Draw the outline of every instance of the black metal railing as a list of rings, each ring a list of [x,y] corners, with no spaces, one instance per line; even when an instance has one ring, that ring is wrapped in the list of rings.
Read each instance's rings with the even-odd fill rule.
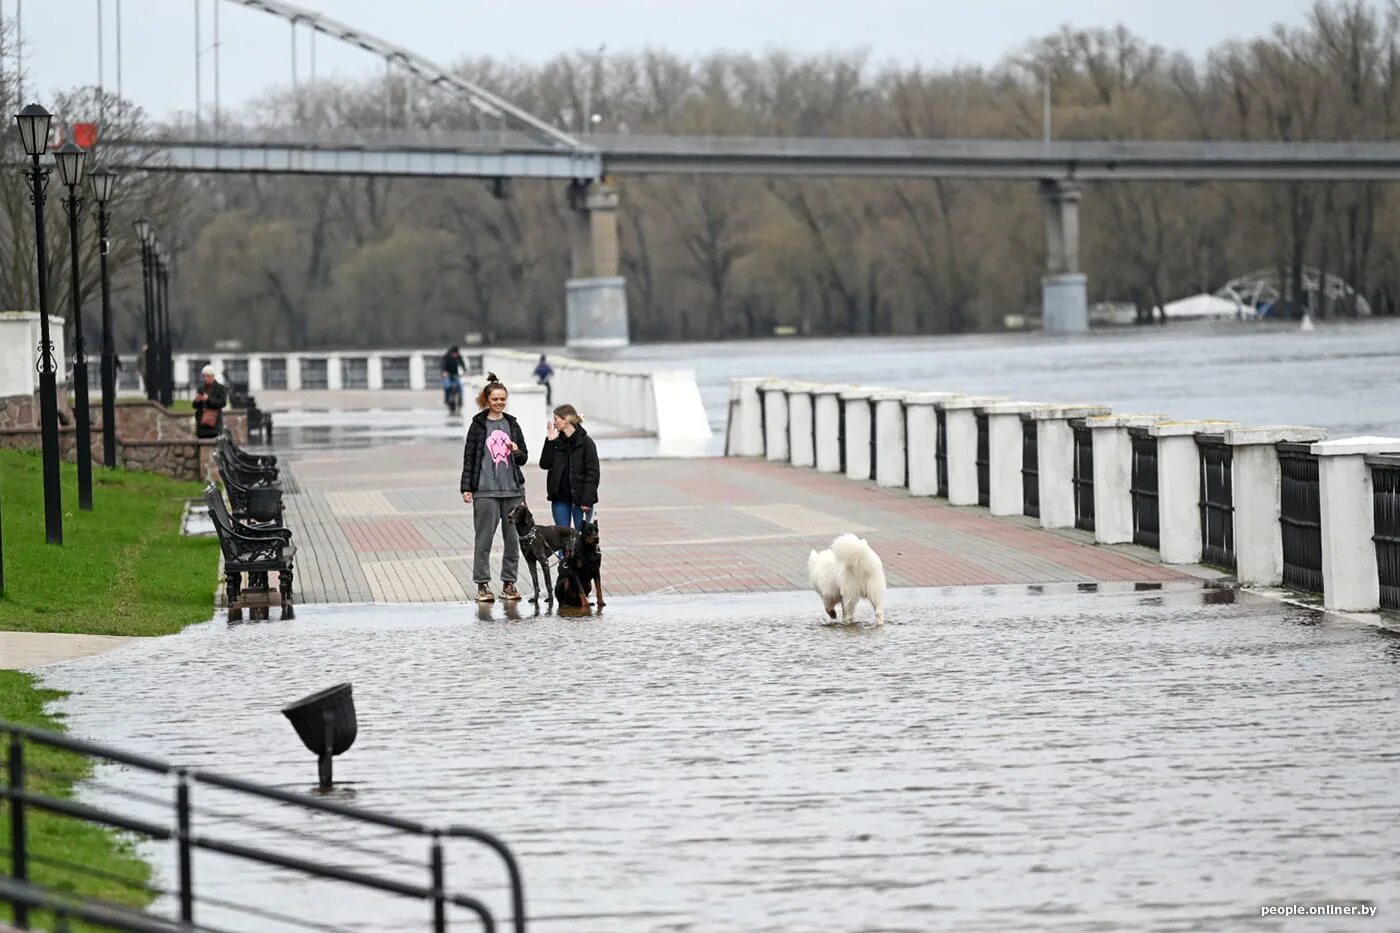
[[[1094,486],[1094,472],[1092,438],[1092,433],[1083,420],[1075,419],[1070,422],[1073,433],[1073,462],[1072,483],[1074,492],[1075,512],[1075,527],[1087,531],[1095,531]]]
[[[1369,456],[1366,461],[1372,473],[1374,504],[1374,533],[1380,590],[1380,607],[1400,611],[1400,455]]]
[[[1280,470],[1280,524],[1283,562],[1283,582],[1286,586],[1312,593],[1323,593],[1321,514],[1318,460],[1309,451],[1309,444],[1281,443],[1277,445]]]
[[[909,406],[906,400],[900,399],[900,406],[903,441],[904,465],[903,484],[906,489],[910,486],[911,474]]]
[[[878,402],[872,398],[867,400],[868,404],[869,418],[869,479],[873,481],[877,480],[878,447],[877,440],[877,416]]]
[[[808,400],[810,415],[810,422],[809,426],[810,430],[813,467],[815,468],[818,462],[818,441],[817,418],[817,396],[814,392],[808,395]]]
[[[1130,429],[1132,455],[1130,485],[1133,517],[1133,543],[1156,549],[1160,547],[1157,446],[1157,439],[1142,429]]]
[[[990,490],[990,468],[988,416],[984,413],[975,413],[977,435],[976,458],[976,464],[978,487],[978,504],[984,507],[989,506]]]
[[[790,464],[794,458],[792,439],[792,413],[791,392],[786,387],[779,390],[783,397],[783,410],[785,426],[786,444],[786,459]]]
[[[447,889],[443,840],[462,839],[481,843],[498,855],[506,867],[511,894],[511,930],[524,933],[526,920],[522,875],[510,849],[493,835],[470,827],[437,827],[223,775],[180,768],[158,760],[63,735],[0,721],[0,734],[6,745],[6,764],[0,798],[8,811],[10,836],[8,881],[0,889],[0,904],[10,904],[16,927],[29,930],[33,910],[41,908],[100,923],[99,913],[122,920],[105,924],[120,930],[210,930],[195,921],[199,905],[254,920],[263,928],[268,922],[314,930],[328,930],[315,899],[303,893],[292,905],[309,909],[311,917],[299,917],[246,898],[240,904],[216,897],[196,886],[195,854],[203,851],[290,872],[300,879],[327,881],[432,905],[430,930],[446,931],[450,907],[471,913],[487,933],[496,929],[495,917],[482,901]],[[125,831],[150,841],[168,843],[175,847],[176,886],[169,891],[131,880],[97,866],[76,864],[54,854],[36,851],[27,826],[30,811],[40,811]],[[120,765],[169,782],[164,793],[124,790],[111,783],[100,786],[106,795],[128,801],[120,813],[115,805],[93,806],[40,791],[30,781],[57,777],[27,762],[30,746],[59,750]],[[79,900],[62,890],[38,887],[31,876],[31,863],[63,875],[65,889],[80,879],[99,879],[151,897],[166,895],[178,911],[176,919],[143,913],[105,901]],[[212,798],[229,792],[241,801],[257,800],[315,812],[317,832],[193,805],[195,789]],[[335,831],[338,824],[387,831],[373,840],[382,844],[390,835],[400,845],[416,840],[428,848],[423,862]],[[235,825],[251,836],[255,831],[282,834],[277,848],[234,841],[224,835]],[[288,853],[288,839],[318,843],[328,852],[324,858],[305,858]],[[385,866],[425,872],[424,883],[410,883],[384,873]],[[371,863],[369,868],[349,867],[348,854]]]
[[[767,392],[772,391],[761,386],[756,389],[759,402],[760,426],[760,431],[762,440],[761,451],[761,456],[766,459],[768,454],[767,433]]]
[[[1199,504],[1201,527],[1202,559],[1204,563],[1232,569],[1236,566],[1234,547],[1234,518],[1232,476],[1232,448],[1226,444],[1222,435],[1198,434],[1195,438],[1199,456],[1200,486]]]
[[[936,407],[936,445],[935,458],[937,489],[937,495],[944,498],[948,496],[947,428],[946,413],[942,407]]]
[[[1031,418],[1022,415],[1022,463],[1023,515],[1039,518],[1040,510],[1038,468],[1038,437],[1037,422]]]
[[[838,394],[837,399],[838,421],[837,441],[838,445],[840,473],[844,475],[847,468],[846,427],[846,406],[845,401]]]

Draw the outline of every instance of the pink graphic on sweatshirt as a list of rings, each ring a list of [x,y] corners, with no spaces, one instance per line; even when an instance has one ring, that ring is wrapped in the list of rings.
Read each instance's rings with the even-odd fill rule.
[[[507,462],[510,458],[510,437],[504,430],[496,429],[489,434],[486,440],[486,446],[494,464],[498,466]]]

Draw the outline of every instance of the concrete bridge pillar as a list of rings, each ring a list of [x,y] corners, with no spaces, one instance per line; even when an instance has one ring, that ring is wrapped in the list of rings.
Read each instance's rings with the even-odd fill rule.
[[[573,211],[571,230],[571,277],[566,283],[566,342],[569,347],[599,349],[622,347],[629,343],[629,334],[625,280],[619,274],[620,267],[617,221],[621,193],[605,180],[587,183],[574,182],[569,189],[569,204]]]
[[[1079,270],[1079,227],[1078,210],[1083,191],[1077,183],[1058,180],[1043,180],[1040,184],[1045,213],[1047,244],[1047,269],[1042,281],[1042,319],[1044,332],[1054,334],[1084,333],[1088,331],[1087,279]]]

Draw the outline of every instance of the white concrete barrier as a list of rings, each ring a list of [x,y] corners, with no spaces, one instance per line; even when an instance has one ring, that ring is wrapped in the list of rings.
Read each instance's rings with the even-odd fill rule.
[[[1322,429],[1294,426],[1268,426],[1264,427],[1233,427],[1224,432],[1225,443],[1231,447],[1231,466],[1233,521],[1233,538],[1237,581],[1245,585],[1276,586],[1283,581],[1283,550],[1281,520],[1281,490],[1282,482],[1277,443],[1309,443],[1321,441],[1327,433]]]
[[[851,387],[842,391],[839,397],[845,413],[843,444],[845,448],[845,474],[848,479],[871,480],[872,468],[872,443],[874,439],[874,425],[871,409],[871,396],[882,390],[866,387]]]
[[[730,380],[730,402],[729,435],[726,441],[726,455],[750,457],[763,456],[764,444],[759,386],[768,381],[765,377],[745,377]]]
[[[991,514],[1001,516],[1016,516],[1024,514],[1024,483],[1023,478],[1024,456],[1024,421],[1037,407],[1036,403],[1012,401],[988,404],[980,410],[987,416],[988,430],[989,479],[989,509]]]
[[[790,446],[790,460],[795,466],[814,467],[816,462],[816,437],[813,402],[813,391],[814,387],[812,383],[794,381],[788,383],[788,411]]]
[[[586,417],[655,435],[663,452],[670,446],[680,449],[707,442],[712,434],[693,370],[668,370],[595,363],[559,356],[548,360],[555,372],[551,382],[554,405],[571,403]],[[492,348],[483,352],[483,367],[516,384],[533,381],[533,371],[538,362],[538,354]]]
[[[764,445],[765,458],[770,461],[788,462],[790,458],[789,443],[789,420],[788,383],[784,380],[776,380],[765,381],[758,389],[763,402],[765,440]]]
[[[1074,527],[1075,522],[1075,492],[1073,484],[1074,456],[1074,434],[1069,421],[1110,414],[1109,407],[1078,404],[1051,404],[1037,406],[1030,414],[1037,427],[1037,461],[1040,525],[1046,529]]]
[[[816,438],[816,470],[825,473],[841,473],[843,456],[841,432],[842,402],[839,395],[849,387],[833,385],[822,385],[812,390]]]
[[[517,420],[525,437],[530,466],[538,465],[547,435],[548,415],[543,386],[529,383],[506,383],[509,393],[508,411]],[[468,416],[464,430],[464,439],[466,427],[471,423]],[[527,469],[527,480],[533,476]],[[466,410],[471,411],[471,406]]]
[[[1347,611],[1368,612],[1379,608],[1379,571],[1374,540],[1375,524],[1373,477],[1365,462],[1366,455],[1400,453],[1400,438],[1365,436],[1329,440],[1311,444],[1310,451],[1318,457],[1321,516],[1322,562],[1325,608]]]
[[[1094,532],[1096,542],[1102,544],[1131,543],[1134,536],[1133,509],[1131,487],[1132,459],[1132,443],[1130,428],[1145,428],[1169,420],[1166,416],[1154,415],[1111,414],[1086,417],[1085,422],[1091,433],[1093,466]]]
[[[1221,432],[1234,426],[1234,422],[1197,420],[1164,422],[1148,427],[1149,434],[1157,439],[1159,551],[1162,562],[1170,564],[1195,564],[1200,562],[1202,554],[1202,532],[1200,509],[1200,456],[1196,443],[1196,434]]]
[[[979,485],[977,469],[977,410],[988,405],[1009,401],[1006,396],[959,396],[939,403],[944,413],[946,438],[948,447],[946,459],[948,474],[948,503],[954,505],[977,505],[979,500]]]
[[[936,496],[938,492],[937,460],[938,456],[937,405],[952,398],[961,397],[958,393],[940,392],[906,392],[905,396],[906,414],[906,435],[908,446],[908,487],[912,496]]]
[[[905,391],[884,391],[873,394],[875,425],[876,461],[875,468],[877,485],[887,487],[900,487],[906,485],[907,459],[908,461],[905,415]]]

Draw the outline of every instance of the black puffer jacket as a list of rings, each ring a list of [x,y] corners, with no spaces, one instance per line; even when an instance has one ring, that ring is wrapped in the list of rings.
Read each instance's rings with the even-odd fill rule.
[[[486,439],[488,410],[482,410],[472,420],[465,440],[460,488],[461,493],[476,492],[480,477],[481,459]],[[523,433],[516,419],[508,413],[503,413],[511,437],[518,449],[513,454],[514,471],[516,480],[523,489],[525,481],[520,467],[528,462],[528,451]]]
[[[550,502],[565,502],[579,506],[592,506],[597,503],[600,472],[596,444],[581,425],[576,427],[571,437],[561,434],[554,440],[545,442],[539,465],[547,471],[547,496]],[[568,488],[562,488],[567,475]]]

